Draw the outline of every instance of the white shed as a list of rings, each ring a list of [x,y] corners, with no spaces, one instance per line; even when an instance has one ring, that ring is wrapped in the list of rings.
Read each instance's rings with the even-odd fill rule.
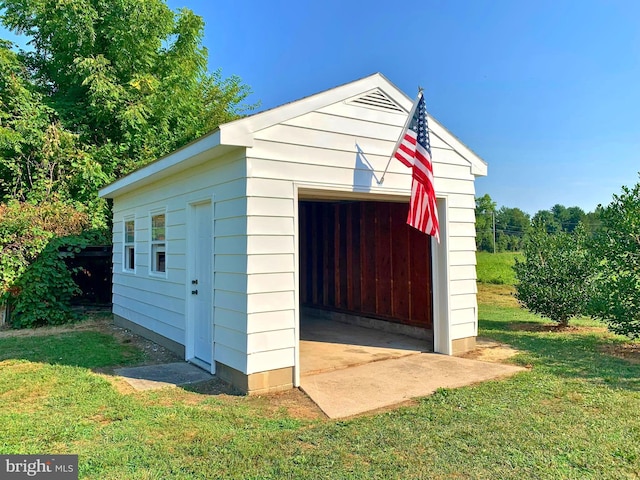
[[[411,184],[410,170],[394,159],[382,185],[378,182],[414,102],[379,73],[221,126],[215,131],[101,189],[100,196],[113,199],[113,321],[165,346],[247,392],[264,392],[299,386],[301,315],[310,307],[339,320],[421,336],[432,350],[449,356],[474,348],[477,329],[475,252],[474,179],[487,173],[487,164],[431,117],[429,121],[440,227],[440,242],[405,225]]]

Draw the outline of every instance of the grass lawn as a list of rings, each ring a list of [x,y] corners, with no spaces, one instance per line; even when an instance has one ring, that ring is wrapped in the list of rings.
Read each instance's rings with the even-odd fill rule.
[[[640,477],[640,365],[637,345],[606,333],[597,323],[582,321],[569,331],[557,331],[539,318],[513,307],[504,286],[482,285],[484,297],[503,300],[480,305],[480,334],[512,345],[522,352],[510,360],[531,369],[512,378],[454,390],[443,390],[401,409],[340,421],[304,417],[271,398],[203,394],[178,388],[147,392],[131,392],[107,374],[109,365],[134,364],[144,359],[137,349],[99,332],[85,331],[33,337],[0,338],[0,453],[79,453],[81,478],[95,479],[324,478],[382,479],[395,478],[489,478],[592,479]]]
[[[512,268],[516,259],[523,254],[516,252],[488,253],[490,252],[476,252],[477,264],[477,273],[478,281],[482,283],[514,285],[516,281],[515,274]]]

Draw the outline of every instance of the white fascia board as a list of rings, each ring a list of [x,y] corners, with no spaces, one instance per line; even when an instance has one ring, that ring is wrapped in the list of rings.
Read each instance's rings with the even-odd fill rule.
[[[170,174],[177,168],[181,169],[191,167],[209,159],[223,154],[235,147],[253,147],[253,136],[244,128],[228,129],[226,125],[221,125],[218,129],[193,141],[181,148],[153,162],[106,186],[99,190],[99,197],[110,198],[131,189],[133,185],[138,187],[159,179]],[[214,155],[210,153],[213,149],[217,149]]]
[[[429,114],[429,129],[437,136],[450,146],[471,164],[471,173],[476,176],[486,176],[488,172],[488,166],[486,162],[463,143],[434,118]]]
[[[246,124],[240,123],[236,124],[236,121],[218,126],[218,130],[220,137],[219,142],[223,145],[234,146],[253,147],[254,141],[252,132],[248,129]]]
[[[210,134],[195,141],[145,166],[134,171],[128,175],[115,181],[99,190],[99,196],[105,198],[112,198],[113,194],[131,185],[154,176],[165,170],[174,166],[191,157],[195,156],[213,148],[220,144],[220,131],[216,130]]]
[[[254,133],[277,124],[341,101],[346,101],[353,97],[378,88],[384,91],[404,108],[408,105],[410,110],[411,100],[379,72],[364,78],[330,89],[284,105],[231,122],[220,127],[225,135],[229,135],[229,139],[246,139]]]

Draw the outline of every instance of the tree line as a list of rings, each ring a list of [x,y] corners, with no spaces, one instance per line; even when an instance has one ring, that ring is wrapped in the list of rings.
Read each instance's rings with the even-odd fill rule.
[[[586,212],[578,206],[568,207],[557,204],[547,210],[540,210],[532,216],[518,208],[514,208],[503,206],[497,209],[497,203],[493,201],[489,194],[476,198],[476,246],[478,251],[498,252],[511,251],[522,251],[526,235],[536,226],[540,226],[549,233],[567,232],[572,233],[581,223],[589,233],[594,233],[601,225],[602,206],[598,206],[593,212]]]

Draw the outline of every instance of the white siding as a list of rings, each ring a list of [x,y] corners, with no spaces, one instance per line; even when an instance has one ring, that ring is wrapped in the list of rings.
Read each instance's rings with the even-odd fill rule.
[[[381,186],[378,182],[407,115],[380,111],[340,102],[256,132],[253,147],[247,151],[247,203],[248,303],[248,331],[253,332],[248,343],[248,373],[292,366],[294,358],[285,347],[295,348],[293,312],[295,308],[295,280],[296,268],[295,185],[311,190],[322,189],[359,193],[363,199],[369,191],[382,200],[386,194],[395,200],[400,195],[408,201],[411,178],[410,171],[399,162],[393,160]],[[451,339],[474,335],[477,329],[475,269],[474,180],[469,163],[440,138],[432,134],[431,138],[434,161],[435,186],[438,196],[446,196],[448,200],[450,281]],[[254,316],[267,314],[271,317]],[[265,355],[271,349],[272,355]]]
[[[243,151],[239,150],[215,159],[114,199],[114,256],[113,293],[114,313],[184,345],[186,340],[187,295],[191,280],[187,278],[188,210],[190,202],[214,198],[214,296],[215,350],[216,360],[241,371],[246,371],[247,262],[246,258],[247,232],[246,205],[246,164]],[[166,213],[166,279],[149,273],[149,260],[150,212],[163,209]],[[122,272],[122,219],[132,215],[136,218],[136,273]]]

